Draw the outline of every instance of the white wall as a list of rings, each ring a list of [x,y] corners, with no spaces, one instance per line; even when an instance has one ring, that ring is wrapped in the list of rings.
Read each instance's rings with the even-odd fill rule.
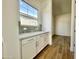
[[[52,37],[53,33],[52,28],[53,27],[52,24],[53,19],[52,14],[52,0],[44,0],[42,3],[42,8],[41,6],[42,10],[42,19],[43,23],[42,21],[43,25],[42,23],[43,29],[43,31],[46,31],[50,33],[49,36],[50,39],[49,40],[50,46],[52,43]]]
[[[42,19],[43,23],[42,21],[43,25],[43,31],[53,32],[52,31],[52,25],[51,27],[52,23],[52,4],[51,0],[49,1],[50,0],[45,0],[44,2],[43,0],[42,7]]]
[[[71,36],[71,14],[69,13],[70,14],[65,14],[59,15],[55,17],[55,34],[57,35],[70,36]]]
[[[2,32],[3,42],[2,41],[3,45],[2,49],[3,47],[3,53],[2,51],[3,55],[3,57],[2,55],[3,59],[20,59],[20,52],[19,48],[20,48],[19,44],[18,35],[18,21],[19,17],[18,10],[19,6],[18,8],[19,3],[18,5],[18,0],[3,0],[3,9],[2,7],[3,11],[2,17],[3,15],[2,19],[3,17],[2,22],[2,30],[3,30]]]

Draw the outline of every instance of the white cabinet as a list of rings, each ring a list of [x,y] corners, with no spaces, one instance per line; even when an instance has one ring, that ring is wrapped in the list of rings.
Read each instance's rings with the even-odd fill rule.
[[[33,59],[33,57],[34,57],[45,47],[48,43],[48,33],[44,33],[33,37],[22,40],[22,59]]]
[[[26,39],[22,41],[22,59],[31,59],[35,56],[36,52],[36,40],[33,38],[28,38],[30,39]]]
[[[37,55],[48,43],[48,35],[47,34],[43,34],[36,37],[37,38],[36,42],[37,46],[36,44],[37,51]]]

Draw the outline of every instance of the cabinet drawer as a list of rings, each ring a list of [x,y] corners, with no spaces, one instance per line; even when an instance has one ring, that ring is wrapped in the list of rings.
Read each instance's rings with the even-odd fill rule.
[[[34,41],[36,39],[32,37],[33,38],[29,38],[22,40],[22,45],[28,44],[30,42]]]
[[[36,39],[37,41],[42,40],[42,35],[38,35],[37,37],[36,35]]]

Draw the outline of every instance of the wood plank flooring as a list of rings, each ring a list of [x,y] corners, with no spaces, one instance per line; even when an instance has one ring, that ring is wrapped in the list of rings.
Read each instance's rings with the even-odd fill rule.
[[[59,36],[54,36],[53,39],[53,45],[49,46],[48,46],[37,55],[34,59],[74,59],[74,57],[70,51],[69,49],[70,47],[70,38],[69,37]]]

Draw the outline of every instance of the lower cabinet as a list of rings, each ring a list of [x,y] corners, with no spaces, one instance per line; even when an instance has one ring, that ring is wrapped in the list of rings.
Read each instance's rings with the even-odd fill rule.
[[[34,40],[33,38],[28,40],[26,39],[27,42],[25,43],[22,42],[22,59],[31,59],[35,56],[36,52],[36,43],[35,38]]]
[[[22,59],[33,59],[33,57],[34,57],[45,47],[48,43],[48,34],[40,34],[42,35],[38,35],[27,39],[22,40]]]

